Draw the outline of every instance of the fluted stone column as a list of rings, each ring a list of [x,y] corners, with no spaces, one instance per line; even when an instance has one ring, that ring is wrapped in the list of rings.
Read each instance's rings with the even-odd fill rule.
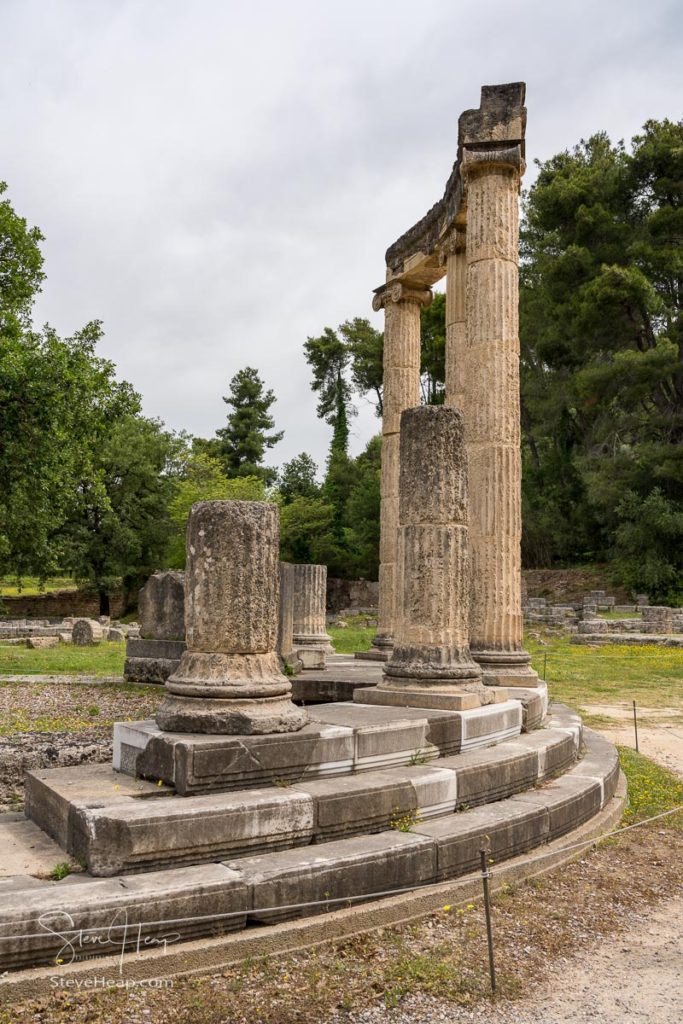
[[[373,645],[377,656],[389,657],[393,641],[397,594],[396,586],[399,496],[399,443],[400,419],[403,411],[420,404],[420,309],[432,301],[432,292],[425,288],[413,288],[400,282],[388,285],[376,294],[373,303],[374,310],[385,309],[383,372],[383,405],[381,479],[379,598],[378,629]]]
[[[534,685],[538,677],[530,667],[530,658],[523,648],[523,625],[521,601],[521,478],[518,311],[518,198],[520,173],[523,169],[519,145],[499,150],[464,150],[463,173],[467,188],[466,348],[464,364],[466,437],[470,486],[470,536],[472,567],[471,620],[470,642],[473,655],[482,667],[485,683],[505,685]]]
[[[399,590],[392,656],[384,668],[384,680],[376,690],[395,697],[391,702],[419,706],[431,697],[439,697],[438,707],[470,708],[494,698],[481,684],[481,670],[469,653],[469,575],[467,473],[462,414],[454,408],[423,406],[405,411],[401,418],[400,449],[400,524],[398,536]]]
[[[447,273],[446,286],[446,334],[445,357],[445,404],[465,411],[466,383],[464,378],[466,339],[466,231],[457,227],[453,232],[445,248]]]
[[[277,651],[282,659],[295,673],[301,670],[302,664],[294,648],[293,638],[294,608],[294,596],[295,586],[293,565],[285,562],[280,562],[280,587],[279,594]]]
[[[185,580],[185,620],[187,648],[176,671],[166,681],[166,694],[155,720],[163,731],[229,734],[258,734],[297,731],[307,723],[307,714],[292,703],[290,681],[282,674],[276,650],[279,577],[279,515],[273,504],[238,501],[207,501],[193,505],[188,522]]]
[[[292,566],[293,576],[293,645],[303,663],[304,668],[324,667],[324,655],[335,653],[330,638],[326,631],[326,609],[327,569],[326,565],[296,564]]]

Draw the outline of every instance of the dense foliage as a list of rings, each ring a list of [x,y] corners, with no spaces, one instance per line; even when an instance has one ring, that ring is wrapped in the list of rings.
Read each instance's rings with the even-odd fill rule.
[[[202,499],[274,500],[280,506],[283,559],[326,563],[332,575],[376,577],[378,568],[381,437],[374,437],[358,457],[349,455],[349,427],[358,397],[371,401],[381,417],[383,337],[365,318],[350,319],[303,344],[320,417],[332,430],[322,480],[311,456],[303,452],[277,471],[263,464],[269,451],[282,437],[271,413],[275,398],[253,366],[239,370],[230,380],[227,419],[210,440],[174,434],[142,415],[140,397],[96,351],[102,327],[95,321],[63,340],[48,326],[38,333],[31,324],[32,306],[44,276],[39,233],[15,213],[0,182],[0,575],[47,575],[62,570],[95,587],[106,612],[109,592],[122,585],[131,593],[154,567],[184,565],[184,529],[191,504]],[[628,149],[599,134],[539,165],[537,178],[524,198],[521,238],[520,312],[524,530],[522,559],[530,567],[610,559],[618,580],[658,601],[683,601],[683,203],[683,123],[650,121]],[[437,292],[431,306],[422,310],[421,400],[439,404],[444,394],[445,296]]]
[[[599,134],[540,165],[538,177],[527,196],[522,234],[521,313],[523,426],[524,430],[524,553],[527,563],[538,565],[608,556],[623,582],[658,599],[673,601],[683,596],[683,123],[650,121],[633,141],[631,151]]]

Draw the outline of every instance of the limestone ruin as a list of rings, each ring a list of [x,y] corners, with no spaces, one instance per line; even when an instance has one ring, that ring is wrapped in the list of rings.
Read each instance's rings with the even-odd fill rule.
[[[547,687],[532,671],[522,645],[517,306],[517,193],[524,160],[524,85],[483,88],[481,106],[460,117],[458,157],[442,200],[387,252],[387,279],[374,301],[386,314],[382,477],[380,632],[375,653],[385,667],[353,661],[356,677],[366,682],[350,699],[297,708],[276,652],[280,580],[277,507],[257,502],[203,502],[193,507],[188,528],[184,596],[185,650],[165,685],[165,696],[155,720],[119,722],[114,729],[114,763],[27,772],[27,814],[39,837],[85,865],[87,873],[59,891],[72,928],[88,937],[97,929],[96,955],[117,954],[172,930],[178,939],[211,937],[215,945],[224,941],[219,933],[324,912],[325,938],[343,930],[347,901],[376,900],[379,893],[413,890],[477,871],[483,843],[497,864],[548,844],[551,857],[562,858],[561,837],[589,839],[610,827],[620,814],[626,797],[615,747],[583,727],[579,716],[558,704],[548,710]],[[39,930],[57,900],[52,882],[21,879],[4,892],[0,920],[0,963],[10,971],[58,959],[65,941],[58,930]],[[448,406],[419,410],[419,310],[434,283],[448,271]],[[325,567],[293,566],[292,577],[308,583],[293,589],[291,620],[293,649],[325,661]],[[156,976],[159,957],[136,957],[137,977]],[[289,634],[289,611],[281,605],[280,634]],[[124,917],[127,932],[112,934],[111,923]],[[412,823],[407,831],[394,823],[397,813]],[[518,878],[528,869],[523,858],[513,865]]]
[[[537,681],[524,648],[521,591],[521,481],[518,310],[518,195],[524,167],[525,86],[518,84],[483,88],[480,109],[464,112],[459,121],[458,157],[441,201],[386,251],[386,283],[376,290],[372,308],[385,310],[379,624],[375,645],[376,655],[387,659],[393,644],[401,598],[398,571],[399,438],[401,413],[419,404],[420,343],[420,307],[431,302],[433,284],[447,275],[446,405],[462,409],[470,480],[470,648],[487,684],[530,686]]]

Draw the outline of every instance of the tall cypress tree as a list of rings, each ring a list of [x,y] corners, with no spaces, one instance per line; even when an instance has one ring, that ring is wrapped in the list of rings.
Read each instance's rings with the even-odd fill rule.
[[[263,464],[265,453],[282,439],[284,432],[272,432],[275,422],[269,411],[276,399],[273,390],[266,390],[257,370],[252,367],[246,367],[235,374],[230,382],[230,393],[222,399],[233,410],[228,414],[226,426],[217,431],[217,453],[227,477],[256,476],[269,485],[276,479],[276,470]]]

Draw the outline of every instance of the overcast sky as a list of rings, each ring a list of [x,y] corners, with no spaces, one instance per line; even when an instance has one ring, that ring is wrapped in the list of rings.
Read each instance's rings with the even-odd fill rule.
[[[36,309],[36,323],[48,321],[64,336],[96,317],[106,329],[100,350],[143,395],[145,411],[175,428],[210,437],[223,422],[229,377],[246,364],[256,366],[278,399],[273,411],[285,439],[272,451],[269,464],[280,464],[305,449],[323,464],[331,429],[317,419],[301,344],[306,338],[355,315],[383,323],[370,307],[372,289],[383,283],[385,249],[440,197],[455,156],[459,112],[478,105],[481,84],[527,81],[529,184],[535,157],[542,160],[600,129],[629,140],[647,118],[681,117],[683,8],[672,0],[465,2],[458,0],[245,0],[0,0],[0,174],[15,209],[43,231],[46,281]],[[351,441],[355,453],[379,427],[368,403],[360,400]]]

